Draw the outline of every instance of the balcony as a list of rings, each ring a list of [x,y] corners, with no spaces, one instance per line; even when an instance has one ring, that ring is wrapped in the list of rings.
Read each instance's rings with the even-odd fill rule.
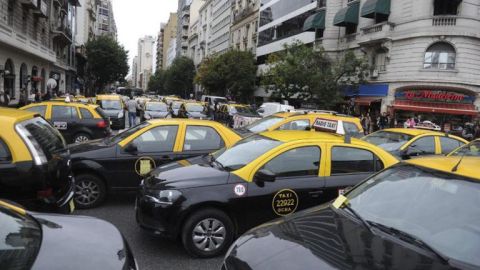
[[[440,27],[444,26],[448,27],[449,26],[456,26],[457,24],[457,16],[434,16],[432,20],[432,26],[440,26]]]
[[[361,29],[361,33],[362,35],[360,39],[359,37],[359,43],[366,43],[381,42],[387,40],[391,38],[391,32],[394,30],[395,26],[393,23],[387,22],[384,22],[370,26],[362,28]]]
[[[253,8],[250,6],[245,7],[245,8],[237,10],[233,13],[233,22],[234,24],[239,22],[240,21],[241,21],[252,14],[256,13],[255,12],[254,8]]]
[[[56,42],[57,42],[63,46],[64,46],[68,45],[72,43],[72,34],[71,29],[67,26],[59,26],[57,27],[52,25],[51,31],[53,35],[53,41]]]
[[[47,0],[38,0],[38,7],[35,9],[33,11],[34,16],[45,18],[48,18],[48,5],[46,1]]]
[[[21,0],[20,3],[21,3],[23,7],[28,8],[33,8],[31,9],[38,8],[38,1],[36,0]]]

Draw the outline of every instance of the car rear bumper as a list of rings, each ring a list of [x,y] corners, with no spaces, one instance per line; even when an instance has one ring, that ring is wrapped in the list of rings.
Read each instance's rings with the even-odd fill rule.
[[[120,118],[114,117],[110,117],[111,124],[111,128],[114,129],[123,129],[125,126],[125,117]]]

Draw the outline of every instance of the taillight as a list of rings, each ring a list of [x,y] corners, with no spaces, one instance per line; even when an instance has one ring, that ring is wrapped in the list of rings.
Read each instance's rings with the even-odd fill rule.
[[[97,122],[97,124],[96,124],[98,128],[105,128],[109,125],[108,124],[105,120],[100,120],[102,121]]]
[[[40,198],[50,198],[53,194],[52,188],[48,188],[46,189],[37,191],[37,197]]]

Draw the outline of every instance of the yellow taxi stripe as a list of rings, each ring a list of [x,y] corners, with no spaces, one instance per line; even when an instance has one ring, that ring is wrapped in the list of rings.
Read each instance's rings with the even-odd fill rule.
[[[6,202],[0,200],[0,206],[2,206],[18,213],[22,215],[26,215],[26,210],[22,208],[12,205]]]

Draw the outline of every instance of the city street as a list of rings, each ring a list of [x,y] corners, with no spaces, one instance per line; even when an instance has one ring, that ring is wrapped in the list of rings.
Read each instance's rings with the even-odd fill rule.
[[[164,270],[171,269],[220,269],[220,267],[223,257],[219,257],[211,259],[195,259],[186,254],[182,246],[180,241],[173,241],[165,239],[153,237],[143,232],[137,225],[135,221],[134,202],[135,197],[134,194],[117,194],[110,197],[106,203],[98,208],[87,210],[76,210],[74,214],[96,217],[111,222],[121,231],[128,241],[136,259],[140,269],[144,270],[155,269],[160,269]]]

